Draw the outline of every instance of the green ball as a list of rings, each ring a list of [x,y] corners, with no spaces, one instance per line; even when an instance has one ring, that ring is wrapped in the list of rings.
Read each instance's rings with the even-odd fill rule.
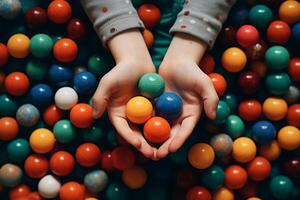
[[[84,129],[83,134],[84,141],[88,142],[92,142],[96,143],[100,141],[101,137],[102,139],[104,135],[102,128],[99,126],[95,126],[95,125],[87,129]]]
[[[201,180],[203,184],[203,185],[212,190],[213,190],[217,189],[223,185],[224,179],[224,173],[223,169],[219,166],[218,165],[214,165],[206,169],[202,172]]]
[[[106,199],[109,200],[120,200],[120,199],[124,200],[128,199],[128,191],[125,187],[125,186],[120,183],[111,183],[106,190]]]
[[[159,74],[155,73],[147,73],[141,77],[138,83],[138,87],[141,94],[144,96],[148,98],[152,98],[153,99],[159,96],[164,92],[165,84],[163,79]]]
[[[30,41],[30,51],[35,57],[40,58],[44,58],[48,56],[52,51],[53,42],[51,38],[51,37],[47,36],[49,35],[43,34],[37,34],[33,36]]]
[[[275,95],[283,95],[287,93],[291,84],[291,81],[289,76],[285,73],[278,73],[276,74],[272,74],[267,76],[266,81],[266,86],[270,94]]]
[[[290,58],[290,57],[289,53],[287,49],[281,46],[273,46],[268,49],[265,54],[265,60],[267,65],[269,69],[274,70],[280,70],[285,69],[288,65]]]
[[[222,96],[222,100],[226,102],[229,107],[231,112],[232,112],[236,111],[238,102],[237,103],[237,99],[236,96],[230,93],[226,93],[226,94]]]
[[[56,122],[53,128],[53,132],[55,137],[57,141],[63,144],[67,144],[72,142],[76,136],[76,131],[74,127],[70,121],[71,120],[61,120],[57,122]]]
[[[257,5],[252,7],[249,13],[249,19],[250,23],[254,25],[256,27],[260,29],[266,29],[269,24],[272,20],[273,16],[272,12],[270,8],[264,5]]]
[[[230,109],[228,105],[225,101],[221,100],[218,102],[216,114],[216,119],[212,121],[214,122],[212,123],[219,125],[224,123],[226,119],[230,114]]]
[[[18,103],[12,98],[6,94],[5,93],[0,95],[0,116],[15,116],[16,112],[18,108]]]
[[[89,71],[95,75],[97,77],[101,77],[107,73],[110,69],[111,66],[106,62],[105,62],[99,54],[94,54],[96,55],[92,55],[88,60],[88,71]]]
[[[28,141],[24,139],[15,139],[8,144],[7,148],[8,158],[13,162],[15,162],[19,163],[24,161],[27,157],[29,155],[30,149]]]
[[[38,60],[32,60],[28,62],[26,66],[26,74],[29,76],[30,80],[37,81],[41,81],[45,79],[48,71],[48,67],[47,64]]]
[[[290,198],[294,189],[294,185],[292,181],[286,176],[276,176],[272,178],[270,184],[270,189],[272,196],[276,199],[281,200],[285,199],[289,199],[289,196]]]
[[[245,125],[243,121],[239,116],[235,115],[230,115],[226,120],[225,125],[226,133],[232,138],[236,138],[240,136],[244,133],[245,129]]]

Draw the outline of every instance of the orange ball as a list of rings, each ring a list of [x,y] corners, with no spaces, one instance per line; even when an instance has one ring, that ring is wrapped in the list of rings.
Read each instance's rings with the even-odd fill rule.
[[[48,16],[51,21],[58,24],[62,24],[65,23],[71,18],[72,14],[72,8],[68,2],[64,0],[53,0],[49,5],[47,11]]]
[[[209,76],[217,93],[219,97],[222,96],[225,92],[227,87],[227,83],[225,79],[221,74],[215,73],[211,73],[207,76]]]
[[[239,189],[244,187],[247,181],[248,177],[247,173],[245,169],[238,165],[232,165],[228,167],[227,167],[224,173],[224,180],[225,186],[229,188],[230,189]]]
[[[287,114],[288,108],[287,104],[285,100],[281,98],[271,97],[270,97],[266,99],[263,104],[263,112],[265,116],[269,119],[274,121],[278,121],[284,118],[285,118],[286,114]]]
[[[270,175],[271,169],[271,165],[269,161],[265,158],[260,156],[258,156],[250,162],[247,168],[247,170],[249,178],[255,181],[261,181],[267,179]]]
[[[154,41],[154,36],[152,32],[150,30],[146,29],[143,31],[143,37],[147,47],[149,50],[152,46]]]
[[[149,119],[144,126],[144,135],[147,140],[154,143],[161,143],[165,141],[169,138],[171,128],[168,122],[168,121],[161,117],[153,117]]]
[[[225,69],[230,72],[238,72],[240,71],[246,66],[247,60],[246,54],[240,49],[235,47],[233,47],[228,49],[223,53],[222,58],[222,64]]]
[[[49,163],[47,159],[44,155],[37,154],[33,154],[29,156],[28,156],[25,161],[24,164],[24,169],[27,175],[32,178],[41,178],[46,175],[49,169]]]
[[[279,11],[279,15],[280,19],[290,24],[296,23],[296,22],[300,21],[300,4],[298,1],[292,0],[288,0],[290,1],[284,1],[280,6]]]
[[[76,43],[72,40],[67,38],[64,38],[59,40],[54,44],[53,51],[54,57],[59,61],[63,63],[69,63],[75,60],[77,56],[78,52],[78,48]]]
[[[21,184],[19,185],[18,185],[10,189],[9,194],[9,199],[12,200],[18,200],[18,198],[25,197],[31,192],[31,190],[29,186],[25,184]]]
[[[280,147],[286,150],[294,150],[300,147],[300,133],[299,129],[293,126],[284,126],[286,127],[281,128],[278,133],[277,138],[278,144],[279,142]]]
[[[72,171],[74,167],[75,164],[73,156],[69,152],[63,151],[58,151],[53,154],[50,159],[50,168],[52,172],[56,175],[60,176],[64,176],[69,175]]]
[[[55,104],[51,104],[53,105],[48,106],[45,110],[43,114],[43,119],[46,124],[50,126],[52,126],[63,117],[64,114],[62,110],[60,110]]]
[[[42,198],[41,195],[38,193],[40,192],[31,192],[27,197],[27,198],[23,200],[44,200],[43,196]]]
[[[271,161],[273,161],[277,159],[280,155],[281,153],[281,149],[278,142],[275,140],[274,139],[271,143],[263,145],[259,147],[259,154],[264,157]]]
[[[59,194],[60,200],[83,200],[85,197],[85,190],[83,186],[76,182],[72,181],[65,183],[60,189]]]
[[[4,65],[8,62],[9,54],[8,50],[6,46],[7,45],[5,45],[1,43],[0,44],[0,67]]]
[[[101,158],[101,152],[100,148],[96,145],[92,143],[82,143],[77,149],[75,154],[77,162],[82,166],[86,167],[90,167],[94,166],[100,162]]]
[[[7,141],[14,139],[18,134],[19,130],[19,126],[17,122],[14,118],[10,117],[2,117],[4,118],[0,118],[0,140]]]
[[[220,188],[215,191],[214,190],[213,196],[213,200],[234,200],[234,193],[229,189],[225,187],[222,187]]]
[[[262,78],[266,75],[267,71],[267,66],[265,62],[256,60],[257,61],[253,61],[251,64],[251,69],[255,72]]]
[[[56,141],[53,133],[49,130],[45,128],[39,128],[32,132],[29,139],[30,145],[33,151],[34,151],[41,154],[50,152],[54,147]]]
[[[15,34],[11,36],[8,41],[7,44],[8,51],[10,55],[16,58],[26,58],[24,57],[28,56],[30,47],[30,40],[26,35],[22,34]]]
[[[199,169],[205,169],[209,167],[213,164],[215,156],[213,148],[209,145],[205,143],[197,143],[190,148],[188,154],[188,159],[190,163],[194,168]]]
[[[88,104],[84,103],[80,103],[72,107],[70,114],[70,119],[73,125],[77,127],[78,128],[87,128],[91,126],[93,122],[92,107]]]
[[[134,97],[129,100],[126,106],[126,115],[129,120],[134,123],[139,124],[145,123],[152,115],[153,111],[153,107],[150,101],[146,98],[141,96],[136,96],[138,97]]]
[[[251,161],[255,157],[256,153],[256,146],[254,142],[250,138],[246,137],[241,137],[239,138],[238,138],[233,142],[232,153],[233,158],[237,161],[241,163],[245,163]]]
[[[147,174],[145,170],[141,167],[137,166],[134,166],[134,167],[124,170],[122,174],[122,179],[125,185],[131,189],[137,189],[141,188],[145,185],[147,178]]]
[[[255,197],[249,197],[251,198],[247,198],[247,200],[261,200],[261,198]]]
[[[21,72],[12,72],[5,78],[4,85],[7,92],[8,93],[11,95],[16,96],[21,96],[25,94],[28,91],[30,83],[28,78],[26,74]]]

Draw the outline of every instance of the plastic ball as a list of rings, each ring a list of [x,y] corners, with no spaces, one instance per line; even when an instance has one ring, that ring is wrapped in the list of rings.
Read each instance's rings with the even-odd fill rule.
[[[273,121],[278,121],[282,119],[286,116],[288,108],[287,103],[282,99],[280,98],[270,97],[266,99],[263,104],[263,112],[265,116],[269,119]]]
[[[299,129],[293,126],[285,126],[279,130],[277,136],[277,140],[281,148],[285,149],[286,150],[294,150],[300,147],[300,133]]]
[[[247,168],[247,170],[249,178],[255,181],[261,181],[266,179],[269,177],[271,170],[271,165],[269,161],[266,158],[262,157],[256,157],[256,158],[252,160],[249,164]]]
[[[44,107],[50,105],[53,100],[53,94],[52,90],[48,85],[44,84],[37,84],[31,88],[30,93],[31,100],[33,104],[39,107]]]
[[[0,43],[0,67],[5,65],[8,61],[9,55],[8,49],[5,44]]]
[[[168,122],[168,121],[161,117],[152,117],[145,123],[144,128],[144,135],[147,140],[154,143],[161,143],[165,141],[169,138],[170,134],[171,128]]]
[[[205,169],[209,167],[213,164],[215,157],[214,151],[212,147],[209,145],[205,143],[197,143],[190,148],[188,154],[188,159],[190,163],[194,168],[199,169]]]
[[[291,84],[291,81],[289,77],[286,73],[279,73],[275,74],[272,74],[267,76],[266,81],[266,86],[270,94],[279,95],[283,95],[288,92],[289,88]]]
[[[300,81],[300,57],[296,57],[291,59],[288,66],[288,70],[290,78],[294,81]]]
[[[89,142],[93,142],[95,143],[101,140],[104,136],[104,132],[102,128],[98,125],[93,125],[93,126],[87,129],[84,129],[83,132],[83,137],[84,141]]]
[[[210,78],[217,93],[219,97],[223,95],[226,91],[227,87],[227,83],[225,79],[221,74],[217,73],[212,73],[208,75]]]
[[[44,110],[43,117],[43,119],[46,124],[50,126],[52,126],[64,116],[64,115],[63,111],[58,108],[55,104],[53,104],[49,106]]]
[[[248,58],[248,59],[255,60],[259,60],[263,58],[266,50],[267,49],[267,45],[264,40],[260,40],[255,44],[253,45],[248,47],[244,50]]]
[[[289,51],[284,47],[282,46],[272,46],[266,51],[265,56],[265,60],[269,69],[274,70],[281,70],[287,67],[290,59]]]
[[[36,30],[42,28],[47,24],[48,20],[47,11],[44,9],[40,7],[33,7],[29,9],[28,9],[25,14],[25,21],[28,28],[31,29]]]
[[[110,172],[114,170],[113,164],[112,161],[112,155],[110,151],[105,151],[102,153],[101,160],[101,166],[106,172]]]
[[[153,108],[151,102],[147,99],[144,97],[139,96],[132,98],[127,102],[126,109],[126,115],[129,120],[134,123],[141,124],[145,122],[152,116]]]
[[[214,150],[215,153],[218,158],[227,156],[231,153],[232,149],[232,141],[231,137],[226,134],[218,134],[211,138],[210,143],[210,144]]]
[[[85,39],[87,37],[88,31],[84,21],[81,20],[77,18],[72,18],[68,23],[67,27],[67,31],[69,38],[70,38],[76,41],[80,41]]]
[[[26,58],[29,53],[30,44],[30,40],[26,35],[22,34],[15,34],[10,37],[7,43],[7,47],[10,55],[16,58]]]
[[[292,28],[292,39],[298,43],[300,43],[300,35],[299,37],[300,33],[300,23],[299,22],[295,24],[294,24]]]
[[[249,47],[256,44],[259,40],[259,33],[255,27],[251,25],[242,25],[238,30],[236,34],[237,40],[240,45],[244,47]]]
[[[52,38],[45,34],[37,34],[33,36],[30,41],[30,51],[35,57],[40,58],[44,58],[50,55],[50,54],[52,50],[53,43]]]
[[[287,114],[287,120],[288,124],[294,126],[298,128],[300,128],[300,104],[294,104],[290,106],[289,106]]]
[[[9,199],[18,199],[28,195],[29,193],[30,195],[31,190],[29,186],[25,184],[22,184],[18,185],[10,189],[9,194]]]
[[[77,73],[74,77],[73,83],[74,85],[74,89],[79,93],[77,94],[84,95],[88,95],[93,93],[96,88],[97,84],[97,81],[95,77],[92,73],[85,71],[87,72],[83,72]]]
[[[96,145],[92,143],[84,143],[80,145],[76,150],[75,156],[78,163],[82,166],[86,167],[90,167],[94,166],[100,162],[101,158],[101,152],[100,148]]]
[[[258,121],[253,125],[251,135],[252,133],[252,138],[259,144],[265,144],[269,143],[274,139],[275,139],[276,134],[276,130],[272,123],[271,123],[267,121]]]
[[[236,28],[233,27],[229,25],[226,26],[222,29],[219,37],[218,37],[221,43],[222,44],[227,47],[228,47],[232,46],[236,44],[236,30],[237,32]]]
[[[51,21],[58,24],[62,24],[67,22],[71,17],[72,13],[72,8],[68,2],[63,0],[53,0],[49,5],[47,11],[48,16]]]
[[[0,118],[0,140],[4,141],[8,141],[13,139],[18,136],[19,130],[19,126],[17,122],[14,118],[10,117],[2,117],[4,118]]]
[[[216,124],[220,124],[224,123],[226,119],[230,114],[230,109],[228,105],[225,101],[221,100],[218,103],[216,113],[216,117],[213,122]]]
[[[45,128],[39,128],[32,132],[29,139],[30,145],[33,151],[34,151],[41,154],[47,153],[49,152],[54,148],[55,142],[56,141],[53,133],[49,130]]]
[[[14,140],[10,142],[7,146],[7,151],[9,160],[13,162],[20,163],[24,161],[29,154],[30,153],[30,149],[28,141],[24,139],[19,138],[19,139]]]
[[[214,165],[209,168],[204,170],[201,174],[201,181],[203,185],[212,190],[215,190],[219,188],[223,185],[224,179],[224,173],[223,169],[219,166],[218,165]]]
[[[161,95],[164,91],[165,84],[163,79],[159,74],[155,73],[148,73],[144,75],[139,79],[138,86],[139,90],[142,95],[148,98],[152,98],[153,99]]]
[[[199,186],[195,186],[191,188],[190,188],[187,193],[186,196],[186,200],[211,200],[212,198],[210,193],[206,188]]]
[[[254,94],[258,89],[260,85],[260,78],[257,73],[256,73],[252,71],[246,71],[241,74],[240,75],[238,79],[238,85],[241,91],[246,94],[251,95],[249,94]]]
[[[205,53],[200,62],[199,65],[200,68],[204,73],[209,74],[213,72],[215,67],[215,62],[213,56],[211,54]]]
[[[222,64],[223,66],[227,71],[232,72],[232,73],[241,71],[245,66],[247,62],[247,58],[245,53],[240,49],[236,47],[231,47],[224,51],[223,55],[222,56]],[[254,45],[256,43],[255,41]]]
[[[277,199],[287,199],[291,196],[294,186],[293,182],[288,177],[284,176],[276,176],[272,178],[270,182],[270,191],[273,197],[274,197]]]
[[[119,183],[113,182],[114,183],[110,183],[107,188],[105,194],[106,199],[110,200],[114,200],[121,199],[127,200],[128,196],[128,192],[124,185],[123,185]]]
[[[252,7],[249,13],[249,16],[248,16],[250,23],[254,25],[254,26],[259,28],[260,29],[265,29],[272,20],[273,16],[272,12],[270,8],[264,5],[256,5]]]
[[[32,192],[28,194],[27,198],[34,200],[43,200],[42,196],[38,193],[40,192],[34,191],[36,192]]]
[[[103,191],[105,188],[108,182],[108,177],[105,171],[101,170],[95,170],[86,174],[84,178],[84,185],[88,191],[92,193],[93,194],[98,194],[98,193]]]
[[[168,120],[173,120],[180,116],[182,112],[183,102],[180,96],[172,92],[165,92],[156,100],[155,107],[156,115],[161,116],[167,119]]]
[[[63,110],[68,110],[70,109],[77,104],[78,98],[78,96],[76,92],[73,88],[69,87],[63,87],[56,91],[54,99],[55,99],[55,103],[57,107]]]
[[[260,155],[266,158],[271,161],[273,161],[277,159],[280,155],[281,153],[281,149],[277,141],[275,140],[273,140],[273,141],[267,144],[259,146],[259,155]]]
[[[18,108],[16,115],[16,118],[19,124],[26,127],[31,127],[38,123],[39,117],[40,119],[40,115],[39,111],[34,105],[30,104],[25,104]]]
[[[69,68],[60,66],[60,65],[55,64],[51,66],[48,73],[49,75],[49,79],[52,85],[56,87],[61,87],[70,85],[72,81],[73,77],[73,73]]]
[[[56,122],[53,128],[53,133],[55,137],[58,142],[64,144],[68,144],[72,142],[76,136],[76,132],[75,127],[71,124],[70,120],[61,120],[57,122]]]
[[[104,76],[110,69],[111,65],[110,63],[106,63],[104,59],[103,60],[102,55],[98,54],[95,54],[89,57],[87,67],[88,67],[88,71],[92,72],[95,76],[100,77]]]
[[[159,8],[153,4],[142,4],[138,9],[138,14],[140,18],[143,22],[146,28],[153,28],[159,22],[161,14]]]
[[[44,177],[47,173],[49,169],[49,163],[46,157],[42,155],[38,154],[33,154],[29,156],[28,156],[25,161],[24,164],[24,170],[27,175],[32,178],[40,178]]]
[[[238,162],[242,163],[246,163],[254,159],[254,158],[256,154],[256,146],[255,144],[250,138],[246,137],[241,137],[237,139],[233,142],[232,157]]]
[[[227,92],[224,96],[223,94],[222,100],[226,102],[229,107],[231,112],[235,112],[237,108],[237,100],[236,96],[231,93],[228,92],[228,94]]]
[[[144,29],[144,31],[142,32],[144,40],[148,49],[150,49],[152,46],[154,41],[154,37],[153,33],[149,30],[148,29]]]
[[[294,156],[296,157],[292,157],[285,160],[283,165],[283,169],[286,174],[291,177],[298,178],[300,177],[300,157],[298,156]]]
[[[73,199],[83,200],[85,195],[85,191],[83,186],[76,182],[72,181],[71,181],[62,185],[62,186],[59,192],[59,196],[61,200],[75,200]]]
[[[279,16],[281,20],[285,21],[290,24],[292,24],[299,21],[300,19],[300,3],[298,1],[292,0],[290,1],[286,1],[281,4],[279,10]]]
[[[256,60],[252,62],[251,65],[251,70],[255,72],[259,75],[260,78],[262,78],[266,75],[267,71],[267,66],[265,62],[258,60]]]
[[[38,189],[39,193],[42,197],[47,198],[49,199],[57,197],[61,188],[61,184],[59,180],[53,176],[52,175],[49,175],[45,176],[41,179],[40,180],[38,184]]]
[[[243,134],[243,133],[245,130],[245,125],[243,121],[239,116],[235,115],[232,115],[228,116],[225,122],[225,129],[227,134],[232,138],[236,138]]]
[[[284,96],[285,99],[288,104],[292,104],[297,102],[298,100],[299,98],[300,100],[300,89],[297,87],[293,85],[291,85],[288,90],[286,94]]]
[[[262,111],[262,107],[260,103],[257,100],[253,99],[248,99],[250,100],[245,100],[240,103],[238,111],[239,111],[239,116],[241,116],[241,118],[247,121],[254,121],[258,119],[261,115]]]
[[[72,171],[74,167],[75,162],[73,156],[69,152],[65,151],[57,151],[51,156],[50,161],[50,168],[53,174],[60,176],[65,176],[69,175]]]
[[[93,108],[89,105],[85,103],[80,103],[78,104],[77,104],[73,107],[72,108],[70,112],[70,119],[73,125],[78,128],[87,128],[91,126],[93,122],[92,109]]]
[[[111,154],[112,164],[115,169],[122,170],[122,171],[130,168],[134,166],[135,160],[136,160],[135,155],[132,150],[128,147],[124,146],[119,146],[114,149]]]
[[[43,62],[42,61],[33,59],[34,60],[29,61],[26,66],[26,73],[31,81],[34,81],[39,82],[45,79],[46,79],[47,71],[48,73],[48,68],[47,63]]]
[[[229,189],[225,187],[222,187],[220,188],[215,191],[214,191],[213,195],[213,199],[216,200],[234,200],[234,193]]]
[[[77,56],[78,52],[78,48],[76,43],[72,40],[67,38],[62,38],[55,42],[53,49],[53,53],[55,58],[59,61],[63,63],[69,63],[75,60]],[[61,0],[58,1],[62,1],[66,2],[67,1]],[[57,1],[59,0],[54,0]]]
[[[13,72],[9,74],[8,74],[5,79],[4,85],[7,92],[8,93],[11,95],[16,96],[21,96],[25,94],[29,88],[30,83],[28,78],[27,75],[21,72]]]
[[[142,167],[138,166],[134,166],[134,167],[124,170],[122,174],[122,179],[125,185],[131,189],[137,189],[142,188],[145,184],[147,180],[147,174],[145,170]]]
[[[0,169],[0,183],[2,186],[9,187],[13,187],[21,183],[22,178],[23,174],[22,170],[19,166],[9,163],[7,163],[3,165],[2,166]]]
[[[21,4],[19,0],[2,0],[0,4],[0,16],[1,16],[6,19],[10,20],[11,19],[15,19],[20,13],[22,5]]]
[[[247,173],[245,169],[238,165],[230,165],[232,166],[228,166],[225,170],[224,182],[226,187],[230,189],[240,189],[244,187],[247,181],[248,177]]]
[[[270,42],[280,44],[282,44],[288,41],[291,35],[291,30],[289,26],[286,22],[279,20],[275,21],[273,21],[269,26],[267,30],[267,38]]]

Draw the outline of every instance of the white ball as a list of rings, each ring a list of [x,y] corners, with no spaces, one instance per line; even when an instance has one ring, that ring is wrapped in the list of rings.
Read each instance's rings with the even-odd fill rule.
[[[58,179],[51,175],[46,175],[39,181],[38,186],[38,190],[41,196],[45,198],[52,199],[50,198],[55,198],[59,193],[61,186],[61,184]]]
[[[58,90],[57,91],[55,95],[55,102],[56,106],[63,110],[68,110],[72,108],[78,101],[78,96],[76,92],[73,88],[69,87],[63,87]]]

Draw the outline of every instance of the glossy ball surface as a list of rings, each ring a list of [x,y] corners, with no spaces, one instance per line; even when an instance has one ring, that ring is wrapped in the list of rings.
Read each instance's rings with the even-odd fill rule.
[[[75,155],[77,162],[82,166],[86,167],[90,167],[94,166],[100,162],[101,156],[101,152],[100,148],[96,145],[92,143],[82,143],[77,149]]]
[[[280,98],[270,97],[266,99],[263,104],[263,112],[265,116],[269,119],[273,121],[278,121],[282,119],[286,116],[288,108],[287,103],[282,99]]]
[[[23,174],[22,169],[17,165],[9,163],[7,163],[3,165],[2,166],[0,169],[0,182],[2,186],[9,187],[13,187],[21,183],[22,178]]]
[[[238,165],[230,165],[232,166],[228,166],[225,170],[224,183],[227,188],[232,189],[239,189],[244,187],[247,181],[248,177],[247,173],[245,169]]]
[[[283,165],[283,169],[286,174],[291,177],[298,178],[300,177],[300,157],[298,156],[294,156],[290,158],[288,158],[285,160]]]
[[[35,34],[30,40],[30,51],[35,57],[40,58],[45,58],[50,55],[50,54],[52,50],[53,42],[51,38],[51,37],[45,34]]]
[[[15,119],[11,117],[2,117],[4,118],[0,118],[0,140],[4,141],[8,141],[13,139],[18,135],[19,131],[19,126],[16,120],[17,119]]]
[[[281,70],[287,67],[290,59],[289,51],[284,47],[282,46],[272,46],[266,51],[265,56],[265,60],[269,69],[274,70]]]
[[[168,120],[173,120],[180,116],[182,112],[183,102],[180,96],[172,92],[165,92],[157,99],[155,103],[155,107],[156,115],[162,116],[163,117]]]
[[[71,120],[61,120],[57,122],[56,122],[53,128],[53,133],[55,137],[58,142],[64,144],[68,144],[72,142],[76,136],[76,132],[75,128],[70,121]]]
[[[245,129],[245,125],[243,121],[239,116],[235,115],[232,115],[228,116],[225,122],[225,130],[228,135],[232,138],[236,138],[240,136],[244,133]]]
[[[164,91],[165,84],[163,79],[159,74],[155,73],[148,73],[144,75],[139,79],[138,86],[139,90],[142,95],[148,98],[152,98],[153,99],[160,96]]]
[[[2,66],[6,64],[8,62],[9,54],[7,47],[7,46],[1,43],[0,44],[0,66]]]
[[[209,145],[205,143],[197,143],[190,148],[188,154],[188,159],[190,163],[194,168],[199,169],[205,169],[209,167],[213,164],[215,156],[215,154],[213,148]]]
[[[49,130],[45,128],[39,128],[32,132],[29,139],[30,145],[33,151],[34,151],[41,154],[47,153],[49,152],[54,148],[55,142],[56,141],[53,133]]]
[[[54,87],[61,87],[70,85],[72,81],[73,77],[73,73],[69,68],[65,67],[55,64],[53,64],[50,68],[48,74],[49,79],[51,83]]]
[[[53,0],[49,5],[47,9],[47,13],[50,20],[55,23],[60,24],[66,23],[71,17],[72,13],[72,8],[70,4],[66,1],[62,0]]]
[[[29,80],[27,75],[21,72],[12,72],[6,76],[4,83],[5,88],[8,94],[15,96],[21,96],[25,94],[28,91],[30,84]]]
[[[247,62],[247,58],[245,53],[240,49],[236,47],[231,47],[224,51],[223,55],[222,56],[222,64],[223,66],[227,71],[232,72],[232,73],[241,71],[245,66]],[[254,45],[256,43],[255,41]]]
[[[199,186],[195,186],[191,188],[190,188],[187,193],[186,196],[186,200],[211,200],[212,198],[210,193],[206,188]]]
[[[204,186],[208,188],[208,189],[215,190],[219,188],[223,185],[224,179],[224,173],[223,169],[219,166],[218,165],[214,165],[210,167],[209,168],[204,170],[201,174],[201,181]]]
[[[59,61],[63,63],[69,63],[73,61],[74,61],[77,56],[78,52],[78,47],[76,43],[72,40],[67,38],[62,38],[55,42],[53,49],[53,53],[55,58]],[[54,0],[56,1],[58,0]],[[61,0],[63,1],[65,0]]]
[[[143,22],[146,28],[153,28],[159,22],[161,14],[159,8],[153,4],[142,4],[138,9],[138,14],[140,18]]]
[[[122,174],[122,179],[125,185],[131,189],[137,189],[141,188],[146,184],[147,178],[147,174],[146,170],[139,166],[134,166],[134,167],[124,170]]]
[[[56,92],[54,97],[56,106],[61,109],[64,110],[68,110],[75,106],[78,100],[78,96],[76,92],[73,88],[69,87],[63,87],[56,91]]]
[[[239,116],[241,116],[241,118],[247,121],[255,121],[260,117],[262,112],[262,107],[258,100],[252,99],[248,99],[250,100],[245,100],[240,103],[239,106],[238,110],[239,112]]]
[[[97,81],[94,75],[90,72],[85,71],[83,72],[77,73],[74,77],[73,81],[74,87],[74,88],[78,93],[80,95],[89,95],[93,93],[96,88],[97,84]]]
[[[65,176],[69,175],[72,171],[74,167],[75,162],[73,156],[69,152],[65,151],[57,151],[51,156],[50,161],[50,169],[52,172],[54,174],[58,176]]]
[[[214,191],[213,195],[213,199],[216,200],[234,200],[234,195],[233,191],[225,187],[222,187],[220,188],[215,191]]]
[[[300,81],[300,57],[294,57],[296,58],[292,58],[289,63],[288,70],[290,78],[294,81]]]
[[[105,171],[101,170],[95,170],[86,174],[84,178],[84,185],[88,191],[92,193],[93,194],[98,194],[98,193],[103,191],[107,185],[108,181],[108,176]]]
[[[232,149],[232,141],[231,137],[226,134],[218,134],[211,138],[210,143],[210,144],[214,150],[215,153],[217,157],[223,157],[227,156],[231,153]]]
[[[153,107],[150,101],[144,97],[140,96],[139,96],[132,98],[127,102],[126,107],[126,115],[128,119],[132,122],[137,124],[141,124],[145,122],[152,116],[153,108]]]
[[[85,22],[80,19],[76,18],[72,18],[68,23],[67,27],[67,31],[69,38],[76,41],[80,41],[86,39],[88,32],[88,30],[85,24]]]
[[[46,84],[38,84],[34,86],[33,86],[30,91],[30,95],[32,103],[38,107],[44,107],[50,105],[53,100],[53,92],[51,88]]]
[[[262,5],[259,4],[254,6],[250,9],[248,18],[249,18],[250,23],[254,25],[254,26],[259,28],[260,29],[265,29],[272,20],[273,16],[271,9],[268,6]]]
[[[259,147],[259,155],[260,155],[266,158],[271,161],[276,160],[281,154],[281,147],[280,147],[278,142],[275,140],[274,140],[268,144],[262,145]]]
[[[63,111],[58,108],[55,104],[53,104],[49,106],[44,110],[43,117],[43,119],[46,124],[50,126],[52,126],[64,116],[64,115]]]
[[[238,85],[241,91],[245,94],[251,94],[255,93],[258,89],[260,85],[260,79],[257,73],[256,73],[252,71],[246,71],[241,74],[240,75],[238,79]]]
[[[46,157],[42,155],[38,154],[31,154],[31,155],[27,157],[24,163],[24,170],[26,174],[27,175],[32,178],[40,178],[44,177],[47,173],[49,169],[49,163]]]
[[[244,47],[249,47],[256,44],[259,40],[259,33],[257,29],[254,26],[250,25],[242,25],[238,30],[236,34],[237,40],[240,45]]]
[[[40,180],[38,184],[38,191],[41,196],[45,198],[56,198],[59,193],[61,186],[61,184],[59,180],[53,176],[52,175],[48,175],[46,176],[45,176],[41,179]]]
[[[212,55],[208,53],[205,53],[200,62],[199,65],[200,68],[204,73],[209,74],[213,72],[215,67],[215,63],[214,59]]]
[[[285,21],[290,24],[292,24],[300,20],[300,3],[297,1],[294,0],[290,1],[286,1],[281,4],[279,10],[279,16],[281,20]]]
[[[287,42],[290,38],[291,34],[291,30],[289,26],[286,22],[279,20],[275,21],[273,21],[269,26],[267,30],[267,38],[270,42],[278,44],[282,44]]]
[[[38,123],[39,117],[40,119],[40,115],[39,111],[34,105],[30,104],[25,104],[21,106],[17,109],[16,118],[19,124],[26,127],[31,127]]]
[[[130,168],[133,167],[136,159],[135,155],[132,150],[128,147],[124,146],[119,146],[114,149],[111,154],[112,164],[115,169],[122,170],[122,171]]]
[[[29,154],[30,153],[30,149],[28,141],[24,139],[20,138],[15,140],[14,140],[10,142],[7,146],[7,151],[8,157],[10,161],[18,163],[22,163],[26,158]]]
[[[270,191],[273,197],[274,197],[277,199],[285,199],[288,197],[290,197],[293,190],[294,186],[293,182],[288,177],[284,176],[276,176],[272,178],[270,182]]]
[[[253,125],[251,135],[252,133],[252,138],[259,144],[265,144],[269,143],[274,139],[275,139],[276,134],[276,130],[273,124],[268,121],[258,121]]]
[[[238,162],[242,163],[246,163],[250,161],[255,158],[256,152],[256,146],[255,144],[250,138],[246,137],[241,137],[237,139],[233,142],[232,157]]]
[[[216,113],[216,117],[213,122],[216,124],[220,124],[224,123],[226,119],[230,114],[230,109],[228,105],[225,101],[221,100],[218,103]]]
[[[170,134],[171,128],[168,122],[168,121],[161,117],[152,117],[145,123],[143,131],[144,133],[145,138],[149,141],[155,143],[161,143],[165,141],[169,138]]]
[[[288,124],[294,126],[298,128],[300,128],[300,104],[292,104],[294,105],[290,105],[288,109],[287,116],[287,120]]]
[[[10,37],[7,43],[7,47],[10,55],[14,57],[15,58],[24,58],[28,56],[29,52],[30,44],[30,40],[26,35],[22,34],[15,34]]]
[[[293,126],[285,126],[279,130],[277,136],[277,140],[281,148],[285,149],[286,150],[294,150],[298,148],[299,148],[300,144],[300,133],[299,129]]]
[[[25,20],[26,24],[29,29],[35,30],[39,29],[43,27],[47,24],[48,20],[47,11],[44,9],[40,7],[33,7],[29,9],[26,12],[25,16]]]
[[[91,126],[93,122],[92,109],[92,107],[88,104],[84,103],[80,103],[78,104],[77,104],[73,107],[72,108],[70,112],[70,120],[75,127],[80,128],[87,128]]]
[[[212,73],[208,75],[210,78],[217,93],[219,97],[223,95],[226,91],[227,87],[227,83],[225,79],[221,74],[217,73]]]
[[[247,170],[249,178],[255,181],[261,181],[267,179],[270,175],[271,169],[271,165],[269,161],[266,158],[262,157],[256,157],[250,162],[247,168]]]

